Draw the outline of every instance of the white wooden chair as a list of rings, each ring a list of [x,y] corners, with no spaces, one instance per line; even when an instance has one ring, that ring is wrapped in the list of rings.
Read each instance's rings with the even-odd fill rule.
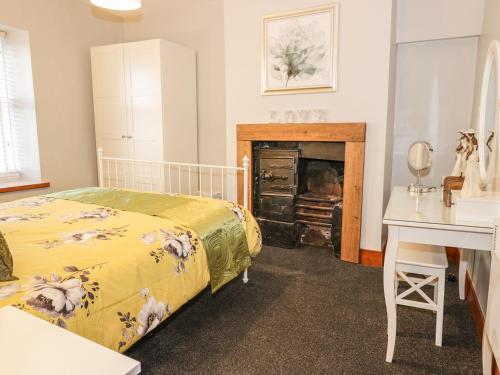
[[[435,346],[442,346],[443,312],[444,314],[444,298],[446,271],[448,264],[445,248],[438,246],[417,244],[401,242],[399,244],[396,265],[395,283],[396,305],[401,305],[430,310],[436,312],[436,329]],[[421,289],[425,286],[432,286],[434,293],[432,298],[428,296],[426,292]],[[400,282],[404,282],[408,284],[409,288],[398,294]],[[418,301],[406,298],[416,292],[424,301]]]

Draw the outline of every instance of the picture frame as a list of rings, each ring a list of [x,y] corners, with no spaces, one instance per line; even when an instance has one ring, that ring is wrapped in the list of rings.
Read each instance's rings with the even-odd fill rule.
[[[262,95],[291,94],[322,92],[337,92],[337,76],[339,13],[339,3],[333,3],[328,5],[266,16],[262,18]]]

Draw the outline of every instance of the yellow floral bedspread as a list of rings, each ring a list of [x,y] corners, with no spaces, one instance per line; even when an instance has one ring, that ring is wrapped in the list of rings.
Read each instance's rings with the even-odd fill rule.
[[[0,204],[0,231],[4,234],[14,259],[14,274],[19,280],[0,283],[0,307],[10,304],[112,349],[123,352],[208,285],[210,276],[203,244],[192,230],[172,220],[85,203],[41,196]],[[254,219],[248,211],[241,210],[238,216],[245,230],[250,254],[255,257],[261,249],[260,231]],[[234,205],[229,202],[221,203],[234,210]]]

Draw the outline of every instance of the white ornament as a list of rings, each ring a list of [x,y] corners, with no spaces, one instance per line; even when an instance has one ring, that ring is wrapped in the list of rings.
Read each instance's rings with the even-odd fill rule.
[[[464,176],[465,177],[463,185],[461,192],[462,197],[478,197],[482,195],[481,184],[481,178],[479,168],[479,155],[477,150],[477,146],[470,144],[469,146],[469,150],[473,149],[467,157],[466,155],[466,166]]]
[[[279,112],[275,110],[272,110],[268,111],[268,113],[269,118],[268,121],[270,123],[276,123],[280,122],[279,119]]]
[[[297,112],[300,124],[301,123],[307,123],[309,120],[310,112],[312,111],[305,109],[300,109],[302,110],[298,110]]]
[[[295,111],[291,110],[287,110],[284,115],[285,123],[295,123],[296,121],[296,115]]]
[[[459,177],[463,175],[464,173],[465,168],[466,164],[465,162],[466,152],[468,145],[468,141],[466,136],[461,136],[460,141],[460,143],[456,149],[456,161],[453,169],[451,173],[451,176],[455,176]]]

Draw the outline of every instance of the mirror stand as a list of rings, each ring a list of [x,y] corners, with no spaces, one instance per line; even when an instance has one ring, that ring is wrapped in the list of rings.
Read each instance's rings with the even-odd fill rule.
[[[413,184],[408,185],[408,191],[414,193],[418,193],[418,194],[431,192],[436,190],[436,187],[431,187],[424,185],[421,184],[421,178],[420,174],[421,172],[422,171],[418,170],[416,171],[417,175],[417,179],[416,183],[411,183]]]

